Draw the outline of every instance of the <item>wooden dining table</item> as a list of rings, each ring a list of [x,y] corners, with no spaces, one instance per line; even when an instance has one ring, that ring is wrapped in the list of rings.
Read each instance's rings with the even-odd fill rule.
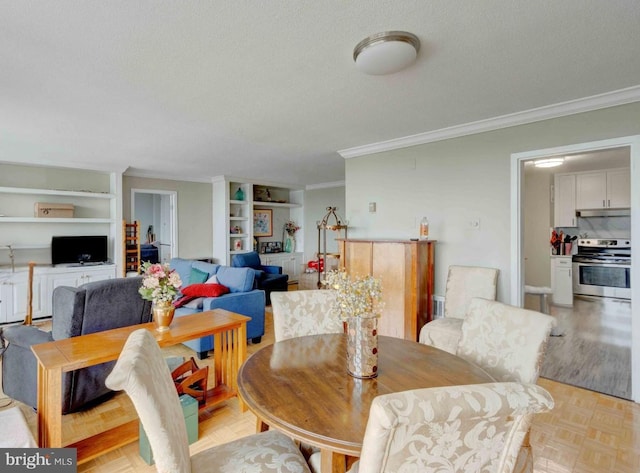
[[[323,473],[344,473],[351,462],[360,455],[371,403],[376,396],[420,388],[487,383],[495,380],[481,368],[459,357],[433,347],[398,338],[379,336],[378,347],[378,377],[370,379],[358,379],[348,374],[346,367],[346,336],[342,334],[325,334],[292,338],[264,347],[252,355],[243,363],[238,374],[238,390],[241,398],[258,419],[258,429],[275,428],[295,439],[320,449]]]

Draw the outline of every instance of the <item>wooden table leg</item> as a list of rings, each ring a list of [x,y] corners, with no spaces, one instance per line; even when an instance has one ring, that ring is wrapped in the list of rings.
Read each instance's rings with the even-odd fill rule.
[[[237,393],[237,375],[240,368],[244,362],[246,358],[247,347],[246,328],[246,322],[240,325],[237,331],[237,338],[238,342],[237,347],[237,365],[236,369],[233,374],[233,382],[234,388]],[[241,412],[246,412],[248,408],[244,402],[243,403],[242,397],[238,395],[239,407]]]
[[[256,433],[260,433],[265,432],[269,430],[269,425],[265,423],[262,419],[258,418],[257,417],[256,426]]]
[[[338,453],[325,449],[321,449],[321,473],[346,473],[346,455]]]
[[[46,370],[39,362],[38,369],[37,407],[38,409],[37,417],[38,421],[38,444],[40,448],[57,447],[62,447],[62,373],[61,369],[54,369]]]
[[[223,340],[221,334],[218,332],[213,335],[214,343],[214,366],[215,386],[219,386],[223,381],[222,363],[223,361],[223,345],[222,347]]]

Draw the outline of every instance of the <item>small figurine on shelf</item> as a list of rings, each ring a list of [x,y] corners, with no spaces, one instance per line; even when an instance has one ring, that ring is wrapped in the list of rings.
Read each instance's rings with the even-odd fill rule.
[[[239,240],[235,240],[235,242],[234,246],[236,251],[238,251],[242,250],[242,240],[238,239]]]

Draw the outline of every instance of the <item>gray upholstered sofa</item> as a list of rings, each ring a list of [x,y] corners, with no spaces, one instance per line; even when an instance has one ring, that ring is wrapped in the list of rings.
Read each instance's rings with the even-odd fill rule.
[[[53,293],[52,332],[43,331],[34,326],[17,325],[5,327],[3,331],[4,342],[7,346],[2,358],[2,376],[3,390],[6,395],[35,408],[37,404],[37,362],[30,348],[33,345],[151,321],[151,302],[142,299],[138,291],[142,281],[142,277],[114,279],[89,283],[76,288],[63,286],[56,288]],[[63,413],[75,412],[88,404],[92,404],[111,392],[104,384],[104,380],[111,370],[114,362],[99,365],[63,374],[62,385]]]

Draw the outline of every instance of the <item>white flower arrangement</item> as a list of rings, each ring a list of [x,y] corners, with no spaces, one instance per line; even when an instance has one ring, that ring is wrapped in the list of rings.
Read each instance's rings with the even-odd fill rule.
[[[144,276],[142,286],[139,291],[143,299],[151,301],[155,303],[164,302],[171,302],[174,298],[182,284],[180,277],[175,270],[171,270],[168,264],[144,262],[141,267]]]
[[[383,305],[381,300],[382,294],[382,289],[381,282],[377,279],[371,276],[357,277],[351,277],[343,270],[336,270],[326,274],[322,283],[336,292],[337,296],[333,308],[342,320],[352,317],[374,318],[380,316]]]

